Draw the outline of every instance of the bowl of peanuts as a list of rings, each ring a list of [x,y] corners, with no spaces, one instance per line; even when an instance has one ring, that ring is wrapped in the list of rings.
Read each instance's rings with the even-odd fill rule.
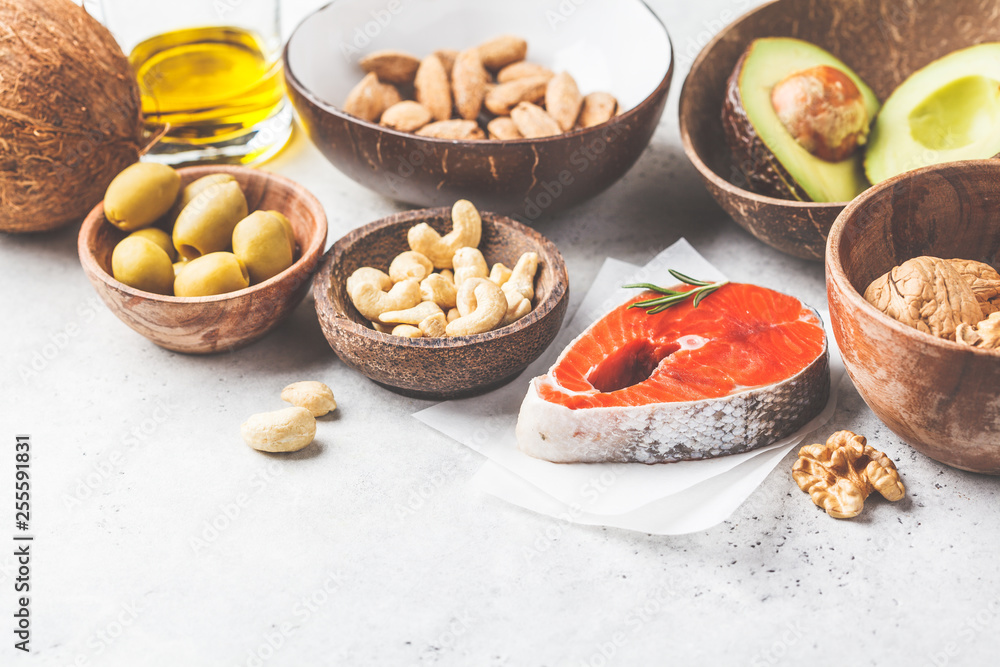
[[[561,326],[568,303],[568,276],[564,262],[555,245],[535,231],[511,219],[478,210],[469,200],[460,200],[451,207],[417,210],[396,214],[354,230],[336,242],[323,259],[313,286],[318,320],[331,348],[344,362],[381,385],[407,396],[439,400],[483,393],[513,380],[553,342]]]
[[[632,167],[648,144],[663,112],[673,72],[672,46],[664,25],[642,0],[590,3],[555,0],[507,0],[501,3],[425,0],[386,4],[384,0],[340,0],[316,10],[295,29],[283,53],[288,94],[309,137],[332,164],[355,181],[390,198],[420,206],[447,206],[465,196],[485,209],[530,222],[587,200],[614,184]]]

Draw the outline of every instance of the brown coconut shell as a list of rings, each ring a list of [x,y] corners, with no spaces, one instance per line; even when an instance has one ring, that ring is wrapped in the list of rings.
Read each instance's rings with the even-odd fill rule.
[[[138,160],[143,134],[139,90],[128,61],[107,29],[70,0],[0,0],[0,217],[0,232],[31,232],[51,230],[83,219],[101,199],[109,183],[120,170]]]

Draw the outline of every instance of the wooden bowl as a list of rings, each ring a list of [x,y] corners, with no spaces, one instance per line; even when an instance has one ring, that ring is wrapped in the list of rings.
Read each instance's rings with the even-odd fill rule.
[[[645,149],[662,115],[673,71],[672,47],[665,27],[641,0],[619,0],[613,3],[569,3],[562,0],[508,0],[499,4],[458,0],[413,0],[400,9],[398,19],[387,10],[385,0],[342,0],[326,5],[306,18],[291,36],[283,53],[288,94],[310,138],[335,167],[362,185],[385,196],[419,206],[449,206],[458,199],[470,199],[483,208],[531,221],[594,197],[624,176]],[[572,73],[584,94],[604,90],[616,96],[626,112],[599,126],[549,138],[502,142],[431,139],[396,131],[345,114],[339,107],[363,75],[358,59],[374,50],[398,49],[423,57],[440,48],[465,49],[504,33],[523,36],[529,43],[528,59]],[[383,26],[372,17],[388,16]]]
[[[832,227],[826,258],[828,298],[832,326],[849,374],[868,405],[891,430],[917,450],[947,465],[976,472],[1000,475],[1000,353],[984,351],[931,336],[896,321],[867,303],[862,296],[870,282],[904,261],[921,255],[978,260],[1000,267],[1000,161],[986,160],[954,163],[913,171],[874,187],[850,204]]]
[[[536,252],[540,258],[532,313],[511,325],[485,333],[463,337],[409,339],[376,332],[356,310],[346,291],[346,281],[357,268],[368,266],[385,270],[395,256],[408,249],[407,230],[424,221],[443,234],[451,230],[451,208],[436,208],[399,213],[354,230],[335,243],[325,256],[313,287],[319,323],[331,347],[344,362],[381,385],[407,396],[437,400],[469,396],[491,390],[515,378],[552,343],[562,324],[568,303],[568,277],[563,260],[555,245],[536,232],[512,220],[492,213],[483,213],[483,234],[479,247],[490,265],[498,261],[512,267],[523,252]]]
[[[235,292],[210,297],[179,297],[159,295],[134,289],[114,279],[111,273],[111,256],[115,245],[127,235],[106,221],[102,202],[93,209],[83,223],[78,240],[78,252],[85,272],[100,296],[116,316],[131,328],[161,347],[178,352],[202,354],[233,350],[257,340],[286,318],[303,299],[326,244],[327,222],[324,210],[319,201],[303,187],[283,177],[246,167],[221,166],[187,167],[178,170],[184,185],[208,174],[225,173],[232,175],[243,189],[250,210],[277,210],[288,217],[294,229],[299,248],[298,259],[288,270],[266,281]]]
[[[866,81],[882,101],[913,72],[955,50],[983,42],[1000,40],[1000,15],[993,0],[923,0],[904,4],[896,0],[776,0],[744,15],[720,32],[702,51],[693,64],[680,97],[680,130],[686,153],[700,173],[710,193],[734,220],[763,242],[783,252],[802,258],[821,260],[824,255],[828,231],[847,203],[803,203],[759,195],[744,189],[742,172],[735,166],[722,132],[721,113],[726,83],[736,63],[750,42],[760,37],[795,37],[815,43],[839,57]]]

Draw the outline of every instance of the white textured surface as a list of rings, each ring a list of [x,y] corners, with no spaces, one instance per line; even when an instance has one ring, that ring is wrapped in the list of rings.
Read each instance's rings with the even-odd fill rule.
[[[408,416],[427,404],[392,395],[344,367],[328,350],[307,301],[284,326],[257,345],[230,355],[195,359],[160,350],[130,331],[97,301],[76,260],[75,229],[43,237],[0,237],[0,296],[4,308],[0,437],[0,540],[8,544],[11,521],[11,438],[18,431],[34,435],[34,651],[29,661],[11,649],[12,573],[8,545],[0,549],[0,664],[153,666],[282,665],[732,665],[736,664],[995,665],[1000,633],[1000,587],[996,556],[1000,531],[998,480],[950,470],[911,451],[876,421],[847,381],[833,426],[861,432],[898,463],[909,492],[899,505],[873,500],[858,521],[837,522],[824,515],[793,485],[788,457],[729,521],[703,534],[667,539],[560,523],[474,492],[467,482],[482,462],[477,456]],[[652,1],[671,31],[680,67],[662,125],[635,170],[603,196],[539,226],[564,251],[577,299],[608,254],[640,264],[682,235],[731,277],[787,291],[820,308],[824,305],[823,267],[785,257],[759,244],[730,222],[704,191],[680,149],[675,112],[681,83],[698,43],[750,5],[745,0]],[[332,385],[341,408],[319,424],[319,444],[290,457],[260,455],[239,441],[239,425],[249,413],[284,407],[278,396],[285,383],[318,379]],[[268,166],[310,187],[328,208],[331,242],[349,229],[402,208],[360,188],[325,164],[300,133],[289,150]],[[36,375],[23,380],[19,372],[34,363]]]

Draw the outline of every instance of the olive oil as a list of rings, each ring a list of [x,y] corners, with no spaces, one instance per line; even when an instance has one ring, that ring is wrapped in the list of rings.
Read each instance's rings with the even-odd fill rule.
[[[214,144],[240,136],[281,109],[284,93],[280,61],[267,55],[261,40],[252,32],[232,27],[205,27],[168,32],[146,40],[135,47],[129,57],[137,76],[146,124],[153,130],[169,122],[170,130],[163,142],[178,141],[187,144]]]

